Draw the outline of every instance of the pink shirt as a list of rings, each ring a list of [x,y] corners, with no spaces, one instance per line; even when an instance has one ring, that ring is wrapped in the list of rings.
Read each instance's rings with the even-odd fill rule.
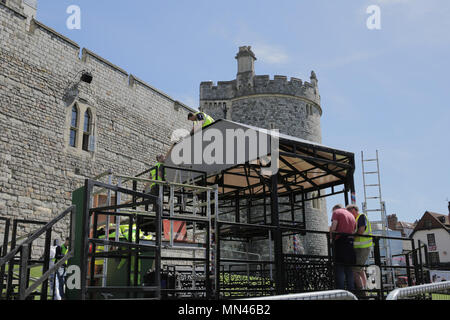
[[[337,226],[335,232],[340,233],[345,233],[352,234],[355,232],[356,228],[356,222],[354,217],[353,214],[345,209],[338,209],[333,212],[331,221],[337,221]],[[340,237],[336,236],[336,239]]]

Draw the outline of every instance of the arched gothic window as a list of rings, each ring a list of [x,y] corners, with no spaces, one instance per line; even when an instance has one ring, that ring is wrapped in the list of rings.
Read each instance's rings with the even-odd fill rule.
[[[89,109],[88,108],[85,112],[84,116],[83,135],[83,142],[82,149],[86,151],[90,151],[89,144],[90,146],[91,129],[92,125],[92,117]]]
[[[71,120],[70,133],[70,142],[69,142],[71,147],[76,147],[77,134],[78,130],[78,117],[79,113],[78,110],[78,106],[75,104],[72,108]]]

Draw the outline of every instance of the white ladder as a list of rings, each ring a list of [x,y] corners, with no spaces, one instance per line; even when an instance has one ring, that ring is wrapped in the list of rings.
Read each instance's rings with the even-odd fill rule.
[[[376,157],[374,158],[365,159],[363,151],[361,151],[363,184],[364,188],[364,201],[362,204],[362,210],[369,218],[369,214],[375,216],[375,220],[369,219],[373,228],[376,224],[381,226],[381,235],[383,236],[380,248],[385,255],[383,259],[386,265],[392,265],[392,255],[390,245],[390,241],[384,237],[388,237],[388,227],[386,211],[386,205],[382,198],[379,159],[378,150],[376,150]],[[389,271],[391,275],[392,286],[395,287],[395,278],[394,269],[391,268]],[[376,174],[377,180],[367,178]],[[373,166],[375,162],[376,167]]]

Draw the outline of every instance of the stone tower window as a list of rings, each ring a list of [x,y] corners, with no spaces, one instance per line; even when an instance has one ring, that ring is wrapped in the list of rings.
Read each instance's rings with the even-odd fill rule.
[[[72,106],[67,109],[66,118],[66,128],[68,128],[65,134],[66,143],[70,146],[69,150],[78,154],[85,152],[91,152],[95,151],[95,144],[96,126],[95,128],[96,111],[95,107],[88,105],[81,101],[76,101]]]
[[[70,135],[70,146],[72,147],[76,147],[77,134],[78,128],[78,114],[79,114],[78,110],[78,106],[75,104],[72,108],[71,120]]]
[[[320,200],[321,199],[317,198],[319,194],[317,193],[319,192],[314,191],[313,193],[312,191],[311,197],[313,198],[312,201],[312,208],[316,209],[320,209]]]
[[[91,151],[90,148],[91,127],[91,119],[92,117],[89,109],[88,108],[85,112],[84,119],[83,136],[83,140],[82,149],[86,151]]]

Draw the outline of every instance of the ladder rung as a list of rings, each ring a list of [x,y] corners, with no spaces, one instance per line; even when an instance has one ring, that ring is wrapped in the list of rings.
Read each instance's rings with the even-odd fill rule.
[[[368,197],[365,199],[378,199],[381,197]]]
[[[370,212],[383,211],[381,209],[368,209],[364,211],[368,212]]]
[[[377,159],[364,159],[366,160],[362,160],[367,162],[372,161],[377,161]]]
[[[374,186],[379,186],[379,184],[367,184],[369,185],[364,185],[365,187]]]
[[[363,174],[376,174],[379,172],[375,171],[370,171],[372,172],[363,172]]]

